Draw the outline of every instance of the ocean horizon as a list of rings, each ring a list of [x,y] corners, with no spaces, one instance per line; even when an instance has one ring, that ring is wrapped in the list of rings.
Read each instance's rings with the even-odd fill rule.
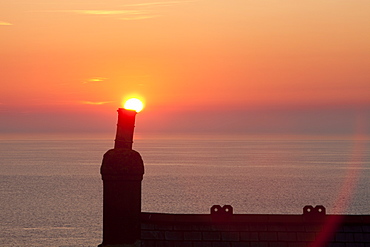
[[[370,140],[349,139],[285,138],[249,138],[230,136],[156,136],[148,137],[138,134],[135,139],[133,148],[139,152],[144,160],[145,170],[142,186],[142,211],[168,213],[208,213],[211,205],[232,205],[235,213],[252,214],[301,214],[304,205],[324,205],[328,214],[370,214],[369,204],[370,200]],[[25,140],[18,138],[8,138],[0,141],[1,153],[0,169],[1,185],[0,246],[97,246],[102,240],[102,183],[100,175],[100,167],[103,154],[114,146],[113,138],[106,136],[101,136],[94,138],[32,138]]]

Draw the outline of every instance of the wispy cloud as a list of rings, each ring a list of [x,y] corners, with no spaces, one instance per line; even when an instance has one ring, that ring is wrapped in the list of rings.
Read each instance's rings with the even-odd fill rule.
[[[94,77],[92,78],[91,78],[83,82],[83,84],[90,83],[98,82],[102,82],[106,80],[107,79],[109,78],[101,77]]]
[[[180,0],[176,1],[169,1],[149,2],[143,3],[129,4],[121,5],[122,9],[110,10],[106,10],[102,9],[98,10],[90,10],[86,9],[82,10],[69,10],[49,11],[52,12],[58,12],[78,14],[85,15],[91,15],[110,16],[122,20],[139,20],[155,18],[162,16],[159,12],[158,7],[166,7],[181,4],[199,1],[199,0]]]
[[[155,2],[141,3],[133,4],[129,4],[123,5],[129,7],[134,7],[151,6],[170,6],[180,4],[192,2],[196,2],[198,0],[186,0],[182,1],[169,1]]]
[[[77,14],[94,15],[131,15],[144,14],[148,11],[136,10],[62,10],[57,12],[75,13]]]
[[[158,15],[153,15],[150,10],[130,9],[126,10],[66,10],[56,11],[58,12],[71,13],[85,15],[94,15],[105,16],[109,16],[122,20],[138,20],[152,18],[158,17]]]
[[[14,24],[8,22],[0,21],[0,26],[10,26]]]
[[[96,105],[102,105],[110,103],[114,102],[112,101],[100,101],[96,102],[90,101],[80,101],[81,104]]]
[[[118,18],[121,20],[139,20],[148,19],[160,17],[162,15],[139,15],[135,16],[129,16]]]

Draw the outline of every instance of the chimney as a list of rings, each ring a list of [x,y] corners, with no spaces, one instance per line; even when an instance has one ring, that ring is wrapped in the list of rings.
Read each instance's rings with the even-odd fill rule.
[[[116,136],[114,149],[109,150],[104,154],[101,168],[101,172],[103,183],[103,241],[100,247],[117,246],[133,247],[140,246],[140,239],[141,223],[140,219],[141,209],[141,184],[144,172],[143,160],[138,152],[132,150],[133,137],[136,111],[118,108],[118,118]]]
[[[118,111],[118,118],[116,135],[115,144],[115,149],[121,148],[132,149],[133,137],[134,130],[135,124],[135,119],[137,112],[133,110],[129,110],[122,108],[120,108],[116,111]]]

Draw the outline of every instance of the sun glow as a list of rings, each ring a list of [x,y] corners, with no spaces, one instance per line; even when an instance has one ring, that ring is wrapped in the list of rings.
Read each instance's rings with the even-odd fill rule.
[[[128,110],[135,110],[136,112],[140,112],[144,107],[144,105],[141,100],[140,100],[136,98],[130,98],[132,99],[128,99],[124,104],[124,108]]]

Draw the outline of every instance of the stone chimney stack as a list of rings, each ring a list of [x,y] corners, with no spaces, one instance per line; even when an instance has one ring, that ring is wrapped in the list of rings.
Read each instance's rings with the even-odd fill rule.
[[[115,149],[123,148],[128,149],[132,149],[133,137],[134,130],[135,124],[135,119],[137,112],[133,110],[127,110],[123,108],[120,108],[116,111],[118,111],[118,116],[117,127],[115,143]]]
[[[136,111],[118,108],[118,119],[116,136],[114,149],[109,150],[104,154],[101,168],[101,172],[103,183],[103,241],[100,247],[117,246],[133,247],[140,246],[140,239],[141,223],[140,219],[141,209],[141,184],[144,172],[143,160],[138,152],[132,150],[133,137]]]

